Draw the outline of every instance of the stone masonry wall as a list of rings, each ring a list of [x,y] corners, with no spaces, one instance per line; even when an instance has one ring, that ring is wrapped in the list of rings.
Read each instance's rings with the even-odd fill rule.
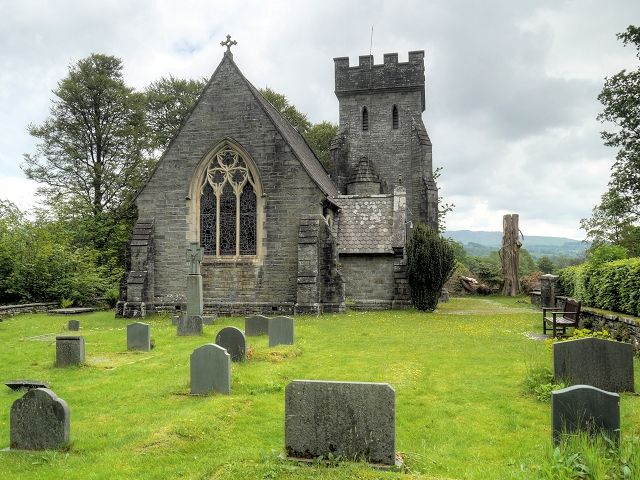
[[[208,152],[225,138],[232,138],[246,150],[256,164],[262,183],[264,198],[264,223],[261,249],[262,255],[259,259],[220,262],[205,256],[202,267],[205,308],[233,311],[264,311],[281,306],[293,306],[296,298],[298,220],[303,213],[322,213],[323,193],[308,175],[252,94],[232,61],[226,57],[221,63],[200,100],[159,163],[157,169],[137,200],[140,218],[153,218],[155,222],[155,303],[165,305],[184,303],[187,268],[185,258],[189,228],[186,218],[189,212],[190,201],[187,197],[195,169]]]
[[[350,255],[340,254],[341,273],[345,281],[345,294],[347,301],[347,306],[357,309],[374,309],[391,308],[394,297],[394,255]]]

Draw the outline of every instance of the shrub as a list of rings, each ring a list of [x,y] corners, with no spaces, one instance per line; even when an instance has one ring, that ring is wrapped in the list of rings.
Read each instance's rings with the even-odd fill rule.
[[[415,307],[419,310],[432,311],[436,308],[442,287],[454,269],[454,253],[448,241],[440,237],[434,230],[423,224],[417,224],[414,229],[407,245],[408,274],[412,300]]]
[[[550,400],[552,391],[564,388],[567,386],[564,382],[555,383],[552,372],[546,367],[536,367],[528,369],[526,376],[523,382],[523,387],[526,394],[533,395],[539,402],[547,402]]]

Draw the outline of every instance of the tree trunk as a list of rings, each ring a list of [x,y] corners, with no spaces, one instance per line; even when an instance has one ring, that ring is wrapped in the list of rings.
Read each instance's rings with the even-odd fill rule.
[[[501,253],[502,261],[502,269],[504,280],[502,294],[508,296],[516,296],[519,292],[519,277],[518,273],[519,265],[519,250],[522,245],[519,236],[518,222],[519,218],[519,214],[503,215],[503,237]]]

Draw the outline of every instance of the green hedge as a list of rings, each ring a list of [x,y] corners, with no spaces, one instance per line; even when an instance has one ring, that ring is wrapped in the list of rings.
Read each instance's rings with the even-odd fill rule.
[[[578,266],[569,267],[561,270],[559,274],[560,292],[565,295],[580,299],[585,305],[633,315],[640,315],[640,257],[603,263],[596,265],[587,262]]]

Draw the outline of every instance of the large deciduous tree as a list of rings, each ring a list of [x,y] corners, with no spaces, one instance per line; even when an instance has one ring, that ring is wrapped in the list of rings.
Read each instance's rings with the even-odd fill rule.
[[[148,145],[144,109],[144,96],[126,85],[123,79],[121,59],[103,54],[93,54],[69,67],[68,75],[58,83],[49,116],[42,124],[29,126],[29,133],[39,140],[35,154],[25,155],[24,170],[27,176],[43,185],[40,190],[50,204],[57,204],[61,201],[81,215],[99,217],[105,212],[120,213],[128,207],[131,196],[146,178],[150,161],[144,153]]]
[[[167,78],[163,77],[152,83],[145,89],[146,105],[146,120],[149,130],[151,144],[154,149],[163,150],[167,147],[172,138],[177,134],[183,121],[195,103],[206,84],[205,80],[181,79],[171,76]]]
[[[623,70],[606,79],[603,89],[598,97],[604,108],[598,119],[604,123],[613,124],[615,128],[600,133],[606,145],[618,149],[608,190],[602,197],[600,204],[594,208],[591,218],[582,220],[581,227],[586,230],[588,239],[593,240],[596,245],[603,242],[618,244],[626,242],[634,243],[640,234],[638,223],[640,219],[640,65],[633,71]],[[640,61],[640,27],[629,26],[626,31],[617,35],[625,46],[634,46],[636,55]]]

